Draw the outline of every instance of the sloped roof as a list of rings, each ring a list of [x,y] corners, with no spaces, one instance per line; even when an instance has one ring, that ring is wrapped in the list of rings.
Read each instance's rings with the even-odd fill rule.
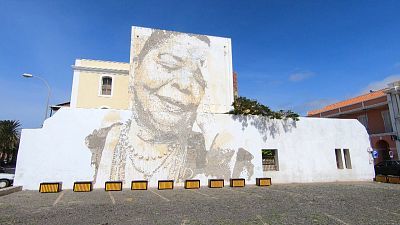
[[[307,114],[308,116],[317,114],[328,111],[347,106],[362,102],[363,102],[381,97],[386,95],[387,94],[383,92],[387,89],[383,89],[376,91],[362,95],[352,98],[342,101],[326,106],[323,108],[315,110],[309,111]]]

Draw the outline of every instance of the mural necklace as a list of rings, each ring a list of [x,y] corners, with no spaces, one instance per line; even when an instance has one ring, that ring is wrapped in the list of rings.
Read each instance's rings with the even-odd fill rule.
[[[151,172],[147,172],[143,169],[142,169],[137,166],[136,165],[134,157],[134,149],[132,146],[128,146],[131,147],[128,149],[132,152],[130,152],[129,157],[135,170],[143,174],[144,179],[148,179],[152,177],[155,173],[157,173],[159,169],[163,166],[171,154],[170,152],[161,162],[160,162],[158,167],[157,167],[153,170]],[[139,155],[139,159],[142,159],[144,158],[140,158],[140,156]],[[148,159],[148,158],[149,157],[145,158]]]
[[[128,156],[134,169],[143,175],[144,179],[149,179],[155,174],[163,167],[165,168],[170,166],[174,163],[174,159],[167,162],[171,157],[176,149],[181,147],[177,144],[168,144],[167,151],[160,155],[156,156],[147,156],[140,153],[133,147],[129,139],[129,135],[128,134],[131,126],[131,120],[129,120],[123,127],[121,131],[120,138],[113,156],[116,160],[118,158],[122,160],[126,159],[126,153]],[[144,168],[142,168],[137,164],[141,164],[145,163],[145,165],[149,163],[149,161],[157,162],[158,166],[150,171],[148,171]],[[124,168],[120,168],[122,176]],[[118,176],[119,179],[123,179],[124,177]],[[125,167],[125,165],[120,165],[120,167]]]

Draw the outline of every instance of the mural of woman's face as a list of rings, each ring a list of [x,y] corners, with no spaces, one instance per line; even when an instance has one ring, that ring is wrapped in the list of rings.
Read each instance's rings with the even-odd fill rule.
[[[206,60],[206,51],[209,45],[195,37],[184,34],[180,34],[171,36],[156,47],[150,50],[139,63],[135,72],[134,82],[135,104],[135,108],[138,114],[138,118],[141,122],[153,129],[163,132],[178,132],[183,129],[187,129],[192,126],[196,115],[196,111],[204,94],[205,88],[205,83],[202,70],[204,69]]]

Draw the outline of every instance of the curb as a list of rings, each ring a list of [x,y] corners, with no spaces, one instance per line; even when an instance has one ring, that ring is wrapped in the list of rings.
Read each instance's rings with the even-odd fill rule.
[[[12,193],[21,191],[22,190],[22,186],[10,186],[12,187],[8,187],[6,188],[0,189],[0,196],[2,196],[7,195]]]

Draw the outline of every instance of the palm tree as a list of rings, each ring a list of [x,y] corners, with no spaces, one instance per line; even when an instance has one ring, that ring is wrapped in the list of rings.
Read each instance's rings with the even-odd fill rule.
[[[19,130],[21,125],[19,121],[15,120],[0,120],[0,153],[6,153],[7,155],[11,155],[10,154],[15,156],[18,150],[19,140],[20,135]]]

